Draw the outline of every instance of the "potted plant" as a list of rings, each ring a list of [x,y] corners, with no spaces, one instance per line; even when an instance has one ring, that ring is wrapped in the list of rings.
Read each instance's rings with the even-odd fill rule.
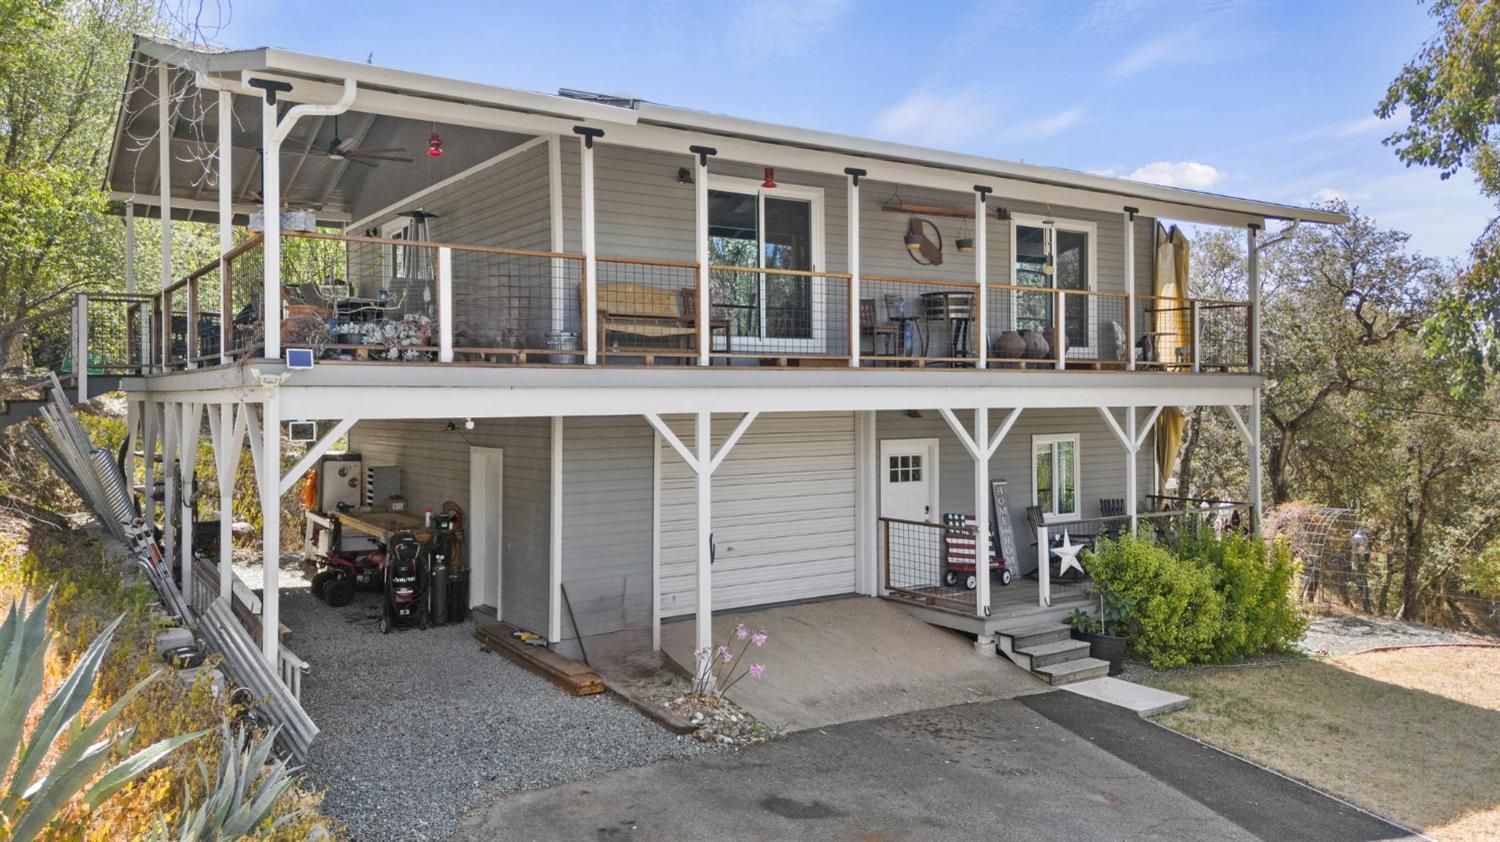
[[[1091,657],[1108,662],[1109,666],[1108,674],[1112,676],[1119,675],[1122,671],[1122,663],[1130,637],[1116,633],[1123,630],[1121,623],[1092,615],[1080,609],[1075,609],[1068,616],[1066,621],[1071,628],[1073,639],[1089,642]]]

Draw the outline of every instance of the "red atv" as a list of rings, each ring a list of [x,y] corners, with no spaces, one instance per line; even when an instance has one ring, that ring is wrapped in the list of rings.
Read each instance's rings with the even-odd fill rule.
[[[376,540],[376,549],[361,553],[344,553],[341,549],[341,525],[337,516],[330,516],[330,552],[320,560],[324,568],[315,575],[311,582],[311,591],[314,596],[333,607],[342,607],[351,604],[356,588],[377,590],[383,588],[383,572],[386,562],[386,545]]]

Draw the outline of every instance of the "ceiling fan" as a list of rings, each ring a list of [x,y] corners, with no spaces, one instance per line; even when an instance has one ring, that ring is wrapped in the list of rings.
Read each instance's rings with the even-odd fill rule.
[[[345,139],[340,136],[338,117],[335,115],[333,137],[322,154],[332,160],[347,161],[369,167],[376,167],[378,161],[389,161],[410,163],[414,160],[404,154],[407,150],[401,147],[360,148],[356,138]]]

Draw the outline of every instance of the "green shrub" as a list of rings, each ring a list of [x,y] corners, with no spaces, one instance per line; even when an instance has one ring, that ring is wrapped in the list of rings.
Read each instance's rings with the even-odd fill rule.
[[[1118,541],[1101,541],[1096,551],[1085,555],[1085,566],[1104,601],[1105,621],[1131,637],[1132,652],[1160,670],[1192,664],[1227,661],[1290,648],[1306,630],[1306,620],[1293,600],[1292,588],[1298,564],[1284,542],[1269,543],[1257,537],[1232,534],[1220,536],[1206,530],[1186,531],[1169,547],[1141,538],[1125,537]]]
[[[1105,597],[1106,619],[1131,638],[1131,651],[1158,669],[1169,669],[1210,659],[1222,624],[1222,602],[1207,571],[1178,557],[1165,548],[1145,539],[1126,537],[1118,541],[1101,540],[1096,550],[1086,555],[1085,568]]]

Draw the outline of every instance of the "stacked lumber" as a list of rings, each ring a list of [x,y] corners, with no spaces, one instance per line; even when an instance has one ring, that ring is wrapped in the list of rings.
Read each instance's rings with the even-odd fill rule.
[[[585,665],[562,656],[544,647],[527,645],[511,635],[517,630],[514,626],[503,622],[476,624],[475,637],[488,648],[557,685],[577,697],[601,693],[605,690],[603,679]]]

